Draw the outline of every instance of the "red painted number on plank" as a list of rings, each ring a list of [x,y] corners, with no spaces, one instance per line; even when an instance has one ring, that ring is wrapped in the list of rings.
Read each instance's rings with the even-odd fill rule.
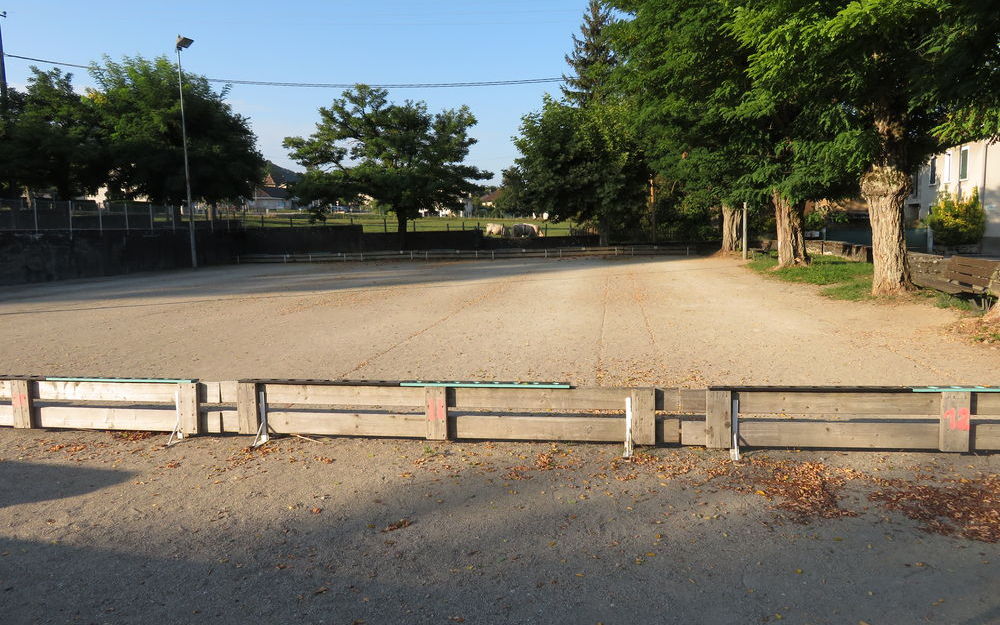
[[[957,410],[953,408],[948,409],[944,414],[944,419],[947,419],[949,430],[970,431],[970,413],[969,409],[964,407]]]

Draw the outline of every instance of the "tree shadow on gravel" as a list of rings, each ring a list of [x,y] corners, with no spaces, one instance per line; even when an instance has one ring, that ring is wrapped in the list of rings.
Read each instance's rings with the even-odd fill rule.
[[[121,518],[53,545],[51,541],[0,538],[0,585],[7,619],[12,623],[259,622],[375,624],[380,623],[761,623],[775,621],[816,624],[934,622],[979,625],[995,622],[1000,605],[994,591],[1000,557],[997,546],[923,534],[905,520],[881,520],[870,515],[803,524],[782,521],[756,497],[736,493],[692,476],[657,477],[657,473],[606,468],[616,453],[583,445],[575,452],[598,460],[575,463],[545,457],[549,445],[530,445],[525,456],[484,460],[482,454],[462,457],[456,449],[480,449],[473,445],[424,447],[399,443],[371,459],[362,446],[338,442],[314,446],[278,446],[206,477],[203,468],[160,473],[156,492],[187,492],[195,481],[218,492],[193,502],[182,494],[162,504],[155,517]]]
[[[127,471],[87,468],[88,467],[30,463],[14,461],[1,461],[0,466],[0,509],[10,506],[78,496],[124,482],[132,478],[133,474]]]

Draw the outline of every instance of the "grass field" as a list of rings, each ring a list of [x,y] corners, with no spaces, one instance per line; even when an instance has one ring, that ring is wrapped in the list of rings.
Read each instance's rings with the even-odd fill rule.
[[[397,223],[393,216],[384,217],[369,213],[328,215],[325,222],[309,223],[309,212],[289,212],[265,216],[247,215],[244,220],[245,227],[285,228],[290,227],[304,227],[328,225],[362,225],[365,232],[397,232]],[[409,226],[410,231],[434,231],[469,230],[477,228],[485,228],[486,223],[497,223],[509,226],[518,223],[528,223],[535,224],[545,232],[547,236],[569,236],[571,230],[577,227],[573,221],[567,221],[555,223],[524,218],[496,218],[486,217],[472,218],[450,217],[427,217],[410,221]]]

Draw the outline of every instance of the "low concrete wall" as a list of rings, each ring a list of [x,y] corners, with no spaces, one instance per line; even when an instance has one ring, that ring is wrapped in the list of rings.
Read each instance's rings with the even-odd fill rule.
[[[872,251],[870,246],[837,241],[806,240],[806,250],[811,254],[832,255],[859,262],[872,262]]]
[[[0,232],[0,284],[7,285],[67,279],[116,275],[145,271],[174,269],[190,267],[190,246],[187,232],[164,232],[152,234],[131,232],[101,233],[96,232],[23,234]],[[237,253],[239,232],[198,232],[196,241],[200,266],[234,263]]]

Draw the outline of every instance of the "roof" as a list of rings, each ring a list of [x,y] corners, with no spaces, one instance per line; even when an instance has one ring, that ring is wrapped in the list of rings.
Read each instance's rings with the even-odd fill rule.
[[[288,199],[292,196],[287,189],[274,186],[264,186],[260,187],[256,187],[254,193],[254,199]]]
[[[479,198],[481,202],[495,202],[502,193],[503,189],[497,189]]]

